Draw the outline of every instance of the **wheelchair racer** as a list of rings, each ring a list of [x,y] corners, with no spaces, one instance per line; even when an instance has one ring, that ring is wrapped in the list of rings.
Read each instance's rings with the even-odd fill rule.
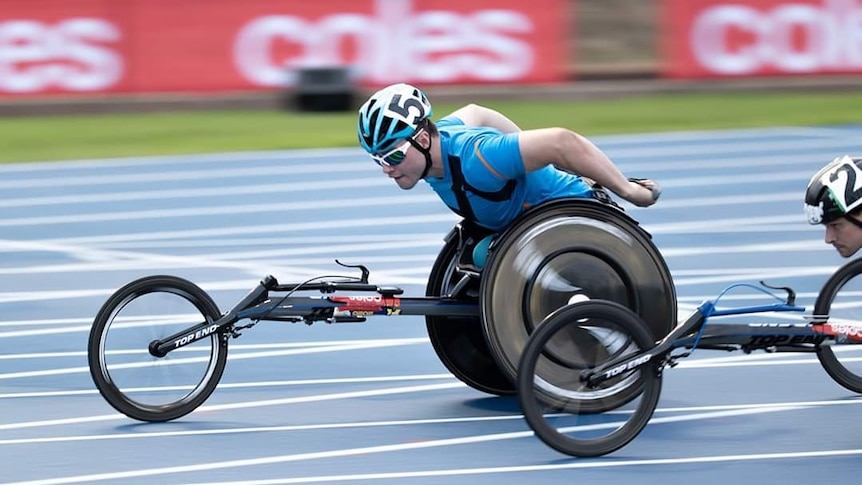
[[[825,228],[825,242],[832,245],[843,258],[852,257],[862,246],[862,220],[859,215],[862,211],[862,157],[858,158],[843,156],[834,159],[815,174],[808,183],[805,196],[805,211],[810,224],[823,224]]]
[[[495,110],[469,103],[436,122],[431,120],[432,107],[426,95],[415,86],[399,83],[384,88],[374,93],[359,109],[358,136],[361,146],[392,180],[403,190],[412,189],[421,179],[429,184],[447,206],[462,217],[492,231],[500,231],[525,210],[545,201],[565,197],[592,197],[607,201],[609,197],[602,189],[592,187],[590,180],[635,205],[645,207],[655,203],[661,192],[659,184],[647,179],[627,179],[603,152],[583,136],[564,128],[548,128],[522,131],[513,121]]]

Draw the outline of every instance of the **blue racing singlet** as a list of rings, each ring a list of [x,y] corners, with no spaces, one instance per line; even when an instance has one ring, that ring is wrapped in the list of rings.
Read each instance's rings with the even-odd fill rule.
[[[551,165],[526,174],[520,152],[517,133],[504,134],[492,128],[466,127],[460,119],[450,116],[442,119],[436,123],[439,131],[444,173],[442,178],[426,177],[426,181],[449,208],[467,219],[494,231],[502,230],[526,209],[549,200],[565,197],[592,197],[592,190],[580,177],[560,170]]]

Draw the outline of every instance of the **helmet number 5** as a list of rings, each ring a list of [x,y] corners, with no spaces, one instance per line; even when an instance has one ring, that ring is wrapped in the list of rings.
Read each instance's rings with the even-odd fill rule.
[[[413,126],[415,126],[418,120],[422,120],[425,116],[425,110],[420,101],[414,98],[408,98],[402,102],[402,95],[396,95],[392,97],[388,110],[398,115],[406,122]],[[410,108],[415,108],[418,113],[411,119],[409,118],[410,114]]]

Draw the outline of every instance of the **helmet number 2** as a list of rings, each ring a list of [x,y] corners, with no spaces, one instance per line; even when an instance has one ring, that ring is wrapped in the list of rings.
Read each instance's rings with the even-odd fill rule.
[[[397,115],[404,121],[408,123],[412,126],[416,126],[417,122],[425,118],[425,109],[420,101],[414,98],[407,98],[402,102],[402,96],[400,95],[393,96],[389,105],[388,110]],[[410,116],[410,108],[414,108],[417,112],[411,120]]]
[[[846,160],[837,167],[829,176],[829,180],[828,184],[834,196],[841,199],[836,201],[846,213],[850,211],[862,204],[862,187],[856,187],[858,180],[862,180],[862,174],[860,170],[852,160]],[[842,181],[841,173],[846,174]]]

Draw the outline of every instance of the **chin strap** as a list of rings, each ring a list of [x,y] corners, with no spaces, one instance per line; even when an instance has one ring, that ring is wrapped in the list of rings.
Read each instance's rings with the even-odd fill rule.
[[[844,214],[844,218],[846,219],[861,229],[862,229],[862,221],[856,218],[849,214]]]
[[[432,160],[431,156],[430,147],[425,148],[420,145],[412,137],[408,139],[411,144],[424,155],[426,161],[426,165],[424,170],[419,179],[424,179],[428,174],[432,166]]]

